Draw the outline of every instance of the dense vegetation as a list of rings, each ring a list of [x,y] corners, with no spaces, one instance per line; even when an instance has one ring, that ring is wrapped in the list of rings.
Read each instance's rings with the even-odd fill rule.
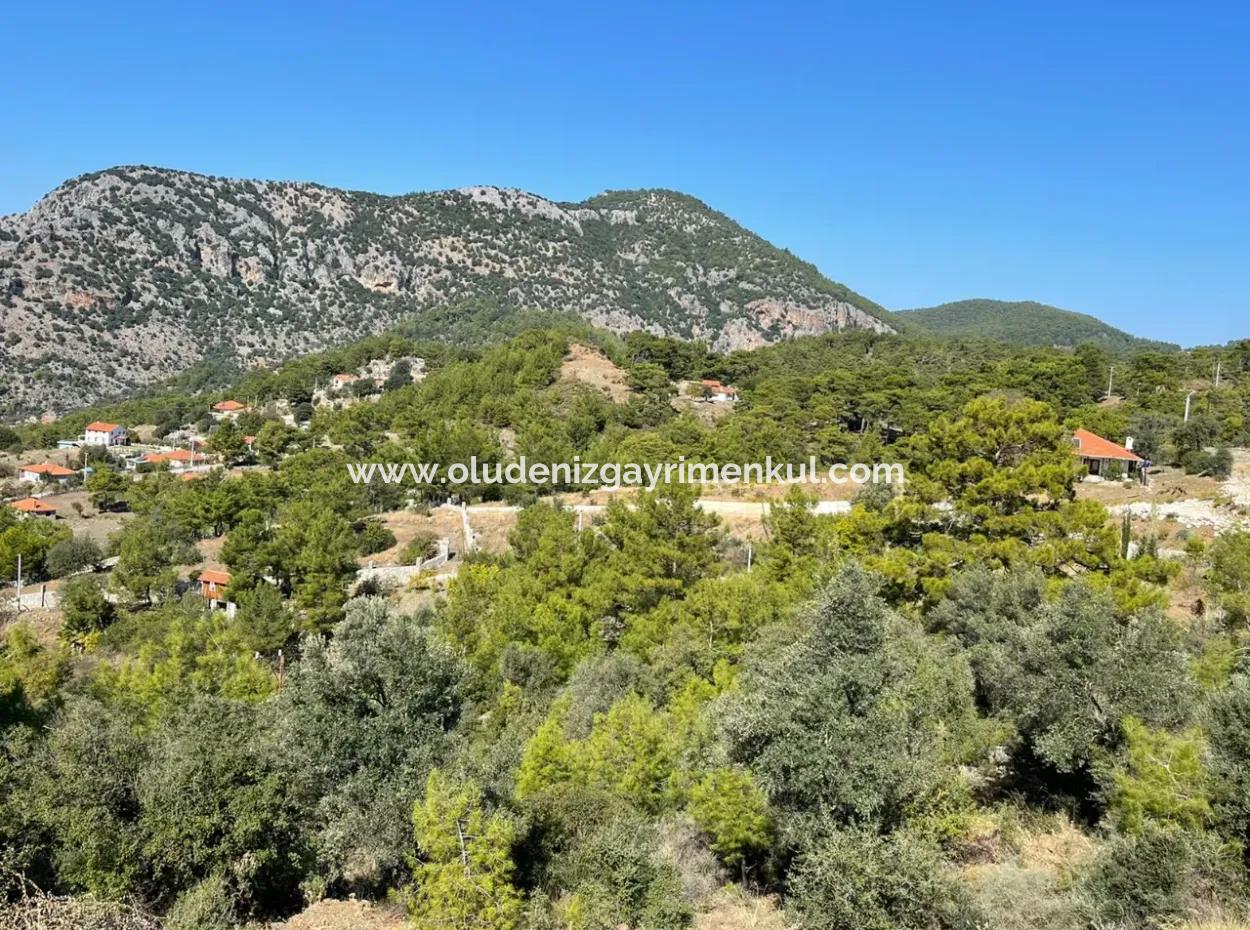
[[[1219,469],[1219,447],[1249,441],[1250,344],[1118,361],[1119,404],[1099,404],[1111,355],[1090,345],[1073,352],[870,334],[801,340],[730,356],[658,336],[600,337],[569,323],[468,351],[391,334],[244,378],[228,392],[252,400],[262,470],[186,483],[160,471],[129,483],[101,463],[87,485],[97,503],[134,514],[109,548],[119,556],[104,599],[96,572],[73,578],[57,644],[12,624],[0,650],[0,887],[139,900],[174,928],[219,928],[286,914],[318,896],[401,894],[417,928],[685,928],[718,886],[777,894],[792,921],[811,928],[1157,927],[1174,920],[1246,916],[1246,843],[1250,836],[1250,669],[1246,665],[1250,535],[1234,532],[1168,557],[1074,492],[1078,474],[1066,431],[1079,424],[1116,439],[1131,433],[1153,459]],[[848,516],[816,516],[798,490],[773,509],[751,553],[680,485],[616,502],[591,526],[529,487],[466,489],[523,503],[506,556],[473,555],[433,607],[405,617],[384,596],[349,597],[358,556],[391,545],[378,514],[442,501],[446,488],[352,484],[348,460],[456,462],[468,458],[619,461],[803,459],[906,462],[906,489],[866,488]],[[300,400],[318,378],[377,356],[427,355],[430,376],[341,409],[319,406],[303,430],[268,415],[266,402]],[[10,445],[36,445],[90,415],[179,424],[216,396],[158,395],[11,434]],[[235,618],[178,595],[177,574],[203,539],[221,539]],[[0,564],[21,546],[34,573],[65,574],[99,554],[52,552],[67,541],[7,514],[0,518]],[[593,340],[627,372],[633,391],[623,403],[558,375],[571,340]],[[714,424],[673,407],[673,380],[704,375],[738,384],[743,399]],[[1068,823],[1087,851],[1048,871],[1025,860],[1029,838]],[[1205,591],[1210,609],[1182,624],[1164,613],[1180,577]],[[1225,383],[1194,398],[1189,423],[1180,420],[1188,387],[1220,361]],[[232,425],[211,440],[233,449]]]
[[[1094,317],[1030,301],[1013,302],[984,299],[971,299],[903,312],[899,317],[905,322],[937,334],[968,338],[992,338],[1019,345],[1073,347],[1085,343],[1100,345],[1109,351],[1158,350],[1176,349],[1175,346],[1136,337],[1115,328]]]

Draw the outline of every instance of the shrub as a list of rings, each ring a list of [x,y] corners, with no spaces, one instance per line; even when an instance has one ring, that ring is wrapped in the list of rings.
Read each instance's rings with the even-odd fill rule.
[[[1195,834],[1176,827],[1149,824],[1140,834],[1116,837],[1097,855],[1087,871],[1079,880],[1077,894],[1092,926],[1155,927],[1167,919],[1182,916],[1201,899],[1205,901],[1218,894],[1235,878],[1237,867],[1220,848],[1217,837],[1207,834]]]
[[[800,914],[805,930],[928,930],[978,927],[976,908],[961,887],[948,875],[940,856],[932,846],[904,832],[883,836],[865,831],[834,831],[805,851],[794,865],[789,882],[789,904]]]
[[[46,558],[46,570],[52,578],[61,578],[80,570],[96,565],[104,558],[99,546],[90,538],[75,536],[56,543],[48,552]]]

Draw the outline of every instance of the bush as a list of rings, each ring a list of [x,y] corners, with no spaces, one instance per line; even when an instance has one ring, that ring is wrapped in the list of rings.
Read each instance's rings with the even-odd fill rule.
[[[371,555],[385,550],[395,545],[396,539],[393,533],[383,524],[375,520],[365,520],[358,534],[361,555]]]
[[[66,584],[62,594],[61,606],[64,614],[61,636],[68,641],[77,642],[89,635],[103,630],[113,621],[115,614],[114,606],[105,598],[99,582],[93,578],[85,576],[72,579]]]
[[[438,550],[437,539],[433,534],[420,532],[405,545],[400,556],[400,564],[409,565],[414,565],[435,555]]]
[[[1199,449],[1185,453],[1181,460],[1181,464],[1187,474],[1207,475],[1219,479],[1225,479],[1229,477],[1232,470],[1233,460],[1230,450],[1224,446],[1214,451]]]
[[[646,825],[626,819],[619,819],[596,830],[581,840],[571,852],[559,858],[552,867],[557,886],[571,893],[563,904],[567,923],[588,930],[612,930],[622,924],[652,930],[679,930],[689,924],[693,916],[690,906],[683,898],[681,881],[675,869],[659,855],[653,835]]]
[[[75,536],[56,543],[48,552],[46,559],[46,570],[52,578],[61,578],[83,569],[97,565],[104,558],[100,547],[90,538]]]
[[[1236,877],[1237,866],[1225,857],[1216,837],[1206,834],[1194,834],[1175,827],[1149,824],[1139,835],[1115,837],[1100,853],[1080,880],[1077,891],[1090,923],[1095,926],[1154,927],[1166,919],[1182,916],[1201,899],[1205,901],[1224,890]]]
[[[225,880],[221,875],[214,875],[205,879],[178,898],[166,916],[163,930],[228,930],[236,925],[235,912]]]
[[[933,847],[903,832],[885,836],[857,831],[835,831],[816,843],[799,857],[789,877],[789,903],[802,917],[805,930],[935,930],[939,928],[973,928],[980,925],[974,904],[953,878],[948,876],[943,861]]]

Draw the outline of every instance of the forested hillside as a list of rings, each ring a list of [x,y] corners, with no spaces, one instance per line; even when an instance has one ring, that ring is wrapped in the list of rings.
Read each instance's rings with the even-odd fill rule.
[[[207,358],[224,358],[237,365],[265,364],[388,329],[400,321],[463,301],[484,300],[512,309],[535,307],[577,315],[601,327],[703,339],[724,350],[754,346],[789,336],[859,328],[890,330],[886,311],[690,196],[666,190],[608,192],[577,204],[559,204],[523,191],[481,187],[391,197],[302,183],[232,180],[156,168],[119,167],[69,180],[24,213],[0,219],[0,416],[60,411],[168,378]]]
[[[58,584],[62,605],[42,620],[5,616],[0,654],[0,893],[0,920],[84,901],[123,902],[166,930],[260,927],[326,897],[399,901],[413,927],[509,930],[794,926],[815,930],[1235,926],[1249,914],[1250,668],[1246,668],[1250,538],[1233,507],[1225,531],[1159,539],[1156,524],[1115,517],[1083,488],[1070,434],[1078,425],[1117,438],[1213,487],[1228,474],[1228,447],[1250,443],[1250,342],[1191,352],[1144,354],[1124,363],[1116,402],[1102,403],[1109,354],[873,333],[812,337],[733,354],[640,332],[617,336],[568,321],[474,348],[392,332],[243,377],[226,391],[151,395],[0,433],[0,445],[29,458],[91,419],[203,429],[219,467],[186,481],[163,464],[128,473],[111,453],[90,453],[83,514],[50,521],[0,509],[0,575],[22,554],[28,582]],[[538,461],[738,461],[903,462],[907,485],[863,487],[844,514],[818,515],[806,487],[791,488],[749,533],[703,506],[691,486],[615,495],[591,512],[580,487],[460,487],[466,502],[516,505],[504,547],[457,553],[452,566],[395,587],[358,581],[362,565],[397,544],[394,528],[439,512],[447,487],[353,483],[347,462],[508,462],[523,454]],[[425,379],[387,378],[326,402],[315,397],[329,374],[418,355],[427,362]],[[629,390],[619,399],[567,375],[573,343],[589,346],[620,370]],[[196,580],[210,563],[227,570],[229,611],[208,609]],[[676,396],[678,382],[708,378],[738,386],[737,403]],[[252,409],[214,422],[208,405],[228,396]],[[103,546],[86,538],[94,519],[120,525]]]
[[[902,319],[923,329],[937,334],[968,338],[990,338],[1021,345],[1074,347],[1083,343],[1095,344],[1114,352],[1176,349],[1176,346],[1140,338],[1114,328],[1094,317],[1030,301],[1015,302],[981,299],[948,303],[933,307],[902,311]]]

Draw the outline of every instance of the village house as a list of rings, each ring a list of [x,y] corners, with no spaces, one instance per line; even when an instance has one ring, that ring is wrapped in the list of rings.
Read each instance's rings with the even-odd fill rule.
[[[1079,427],[1073,435],[1075,445],[1074,452],[1087,468],[1090,475],[1109,477],[1115,474],[1117,467],[1123,475],[1132,475],[1137,473],[1145,461],[1131,450],[1132,438],[1127,439],[1124,447]]]
[[[719,402],[734,402],[737,398],[737,388],[727,385],[716,379],[702,379],[699,384],[704,397],[710,401]]]
[[[29,497],[11,502],[9,506],[20,513],[30,516],[56,519],[57,515],[57,508],[53,505],[37,498]]]
[[[83,437],[83,441],[86,445],[104,447],[123,445],[127,443],[127,434],[125,428],[118,424],[100,421],[93,421],[86,426]]]
[[[232,419],[236,418],[239,414],[247,411],[249,407],[241,402],[231,399],[227,399],[212,405],[211,414],[215,420]]]
[[[49,462],[19,466],[18,475],[19,480],[33,484],[47,482],[55,482],[62,485],[77,473],[72,469]]]
[[[207,461],[207,457],[202,454],[185,449],[175,449],[169,451],[148,453],[140,457],[137,464],[158,465],[167,463],[172,471],[178,472],[193,468]]]
[[[335,391],[342,391],[356,382],[361,379],[357,375],[348,373],[339,373],[332,376],[330,380],[330,387]]]
[[[210,609],[224,609],[229,617],[233,617],[236,609],[235,603],[226,599],[225,592],[230,583],[231,577],[229,573],[221,570],[205,569],[200,574],[198,579],[201,596],[208,602]]]

